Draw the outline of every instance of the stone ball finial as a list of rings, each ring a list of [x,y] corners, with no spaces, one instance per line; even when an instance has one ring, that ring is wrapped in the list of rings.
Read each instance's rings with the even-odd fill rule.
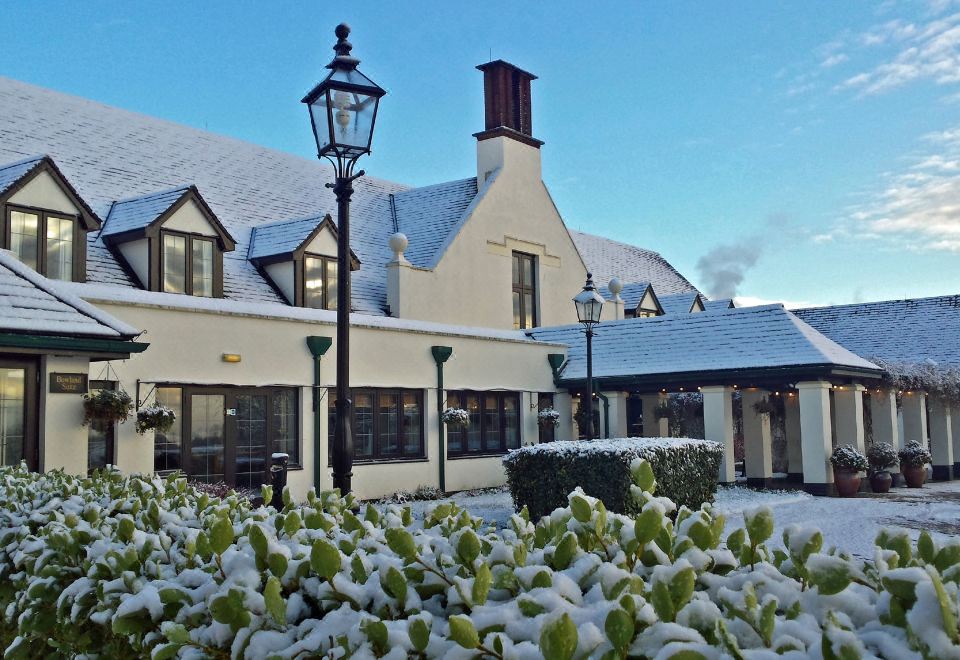
[[[612,295],[617,296],[622,292],[623,288],[623,284],[619,278],[613,277],[608,284],[608,290]]]
[[[346,23],[340,23],[335,29],[335,34],[338,39],[346,39],[349,35],[351,31],[350,26]]]
[[[391,250],[398,256],[403,254],[407,248],[409,241],[405,234],[398,232],[391,235],[389,239],[389,245]]]

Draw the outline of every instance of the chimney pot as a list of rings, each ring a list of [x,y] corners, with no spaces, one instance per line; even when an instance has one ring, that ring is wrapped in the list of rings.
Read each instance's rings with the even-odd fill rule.
[[[544,143],[534,138],[532,133],[531,82],[538,77],[502,60],[495,60],[476,67],[484,73],[485,118],[485,130],[474,135],[479,141],[493,137],[506,136],[538,148]]]

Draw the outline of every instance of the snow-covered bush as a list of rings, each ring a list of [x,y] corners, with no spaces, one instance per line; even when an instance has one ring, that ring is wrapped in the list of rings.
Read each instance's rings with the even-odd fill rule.
[[[896,449],[890,443],[876,442],[868,449],[867,459],[872,470],[879,471],[887,470],[898,465],[898,454]]]
[[[832,453],[830,460],[835,470],[842,470],[854,472],[858,472],[867,470],[869,466],[867,458],[854,447],[850,444],[838,447]]]
[[[464,428],[470,425],[470,412],[461,408],[445,408],[441,414],[441,419],[443,423],[449,426],[460,428]]]
[[[155,404],[140,409],[137,413],[136,424],[136,430],[138,434],[143,434],[150,430],[158,431],[162,433],[167,431],[172,427],[176,420],[176,414],[174,410],[160,404]]]
[[[661,493],[678,503],[697,508],[704,502],[711,501],[716,490],[722,446],[714,442],[702,440],[650,438],[629,438],[591,441],[562,441],[524,447],[509,453],[503,460],[513,501],[518,508],[526,506],[535,518],[564,505],[570,492],[579,486],[588,494],[601,500],[609,510],[624,513],[633,513],[634,500],[630,494],[631,479],[629,466],[636,458],[645,458],[653,466]]]
[[[901,466],[912,467],[923,467],[932,461],[932,457],[930,453],[923,444],[917,441],[909,441],[899,452],[899,461]]]
[[[128,419],[134,408],[134,403],[130,395],[121,390],[100,389],[91,394],[84,394],[82,398],[83,402],[84,415],[83,424],[88,425],[95,420],[107,423],[123,423]]]
[[[745,513],[745,525],[723,539],[724,519],[707,504],[694,511],[657,496],[650,464],[636,459],[630,469],[637,516],[615,514],[579,490],[571,493],[564,507],[535,523],[524,510],[513,516],[509,529],[496,532],[451,502],[440,502],[415,521],[409,508],[365,506],[327,491],[295,505],[285,492],[283,509],[255,508],[233,495],[220,500],[195,491],[182,479],[127,477],[107,471],[86,479],[55,472],[39,475],[22,468],[0,468],[0,638],[8,657],[195,658],[548,658],[685,658],[948,658],[960,654],[958,619],[960,541],[939,544],[924,531],[914,545],[906,532],[881,532],[873,560],[862,561],[824,547],[820,532],[792,525],[784,529],[782,550],[768,546],[775,525],[769,507]]]
[[[554,427],[559,424],[560,416],[560,412],[551,407],[547,407],[538,411],[537,418],[538,423],[541,427],[548,428]]]

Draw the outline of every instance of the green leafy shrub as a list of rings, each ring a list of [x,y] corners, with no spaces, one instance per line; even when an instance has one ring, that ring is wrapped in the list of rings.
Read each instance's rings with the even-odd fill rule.
[[[898,453],[900,465],[908,467],[923,467],[932,461],[932,457],[929,451],[924,445],[915,440],[907,442],[903,448]]]
[[[873,471],[883,471],[897,466],[899,462],[899,457],[896,449],[891,443],[875,442],[868,451],[867,456],[870,467]]]
[[[838,447],[832,452],[830,460],[835,470],[858,472],[867,470],[869,466],[867,458],[854,447],[848,444]]]
[[[601,500],[609,510],[624,513],[634,513],[634,500],[631,496],[630,464],[639,458],[649,461],[653,467],[661,492],[678,504],[694,508],[711,501],[716,490],[722,447],[718,443],[701,440],[649,438],[629,438],[612,440],[554,442],[525,447],[509,453],[503,460],[512,497],[517,508],[527,506],[532,516],[538,517],[566,504],[568,494],[579,486],[588,494]]]
[[[296,505],[285,492],[283,509],[255,508],[233,494],[219,500],[194,490],[181,478],[145,478],[104,471],[91,477],[30,473],[24,468],[0,468],[0,642],[10,658],[224,658],[275,659],[404,657],[598,659],[634,657],[691,660],[710,658],[945,658],[960,655],[957,594],[960,581],[960,542],[938,543],[923,531],[915,544],[905,532],[881,532],[872,561],[859,560],[824,547],[821,532],[792,525],[783,530],[783,548],[772,548],[773,515],[765,506],[745,513],[745,525],[723,539],[724,521],[707,503],[695,511],[656,496],[652,466],[641,459],[633,464],[634,517],[609,512],[601,501],[574,490],[566,507],[535,523],[524,510],[513,516],[509,529],[496,531],[448,501],[439,503],[416,520],[406,506],[361,507],[351,498],[327,491]]]

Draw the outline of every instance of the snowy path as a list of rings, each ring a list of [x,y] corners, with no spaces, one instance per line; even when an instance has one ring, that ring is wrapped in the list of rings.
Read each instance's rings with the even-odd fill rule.
[[[927,529],[938,539],[960,536],[960,481],[928,484],[922,489],[895,489],[887,496],[863,496],[851,499],[814,497],[800,491],[756,491],[741,487],[722,487],[716,495],[715,510],[727,517],[726,534],[743,525],[743,510],[766,504],[773,509],[776,524],[773,540],[779,543],[783,528],[793,523],[820,529],[823,533],[826,546],[835,545],[857,556],[872,558],[873,540],[880,529],[887,527],[906,527],[915,539],[921,529]],[[464,494],[451,496],[450,500],[468,509],[472,514],[500,527],[507,525],[513,510],[509,492],[501,491],[474,495]],[[436,502],[415,502],[410,504],[415,514],[420,514]]]

